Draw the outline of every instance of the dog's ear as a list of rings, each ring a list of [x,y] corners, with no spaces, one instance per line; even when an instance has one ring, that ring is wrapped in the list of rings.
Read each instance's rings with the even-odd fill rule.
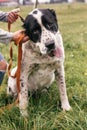
[[[47,9],[53,14],[56,18],[56,14],[54,9]]]
[[[22,26],[25,30],[25,34],[30,37],[29,34],[29,27],[27,23],[25,21],[24,24]]]
[[[52,13],[52,14],[55,18],[56,22],[57,21],[56,14],[54,9],[48,9],[48,11]]]
[[[24,29],[28,28],[28,23],[26,19],[28,17],[26,17],[23,22],[22,28],[23,27]]]

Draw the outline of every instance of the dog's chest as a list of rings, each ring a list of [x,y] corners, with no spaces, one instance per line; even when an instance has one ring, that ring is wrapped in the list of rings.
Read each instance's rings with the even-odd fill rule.
[[[48,86],[53,82],[55,77],[54,74],[55,70],[58,69],[59,64],[57,60],[53,58],[50,58],[46,56],[42,56],[38,51],[38,49],[34,48],[33,50],[32,46],[29,46],[29,44],[26,44],[26,45],[23,52],[22,63],[22,71],[23,75],[25,75],[28,80],[27,82],[29,83],[29,87],[30,91],[31,89],[35,89],[33,90],[40,88],[44,86]]]
[[[34,86],[34,89],[39,89],[40,87],[40,89],[44,87],[44,86],[47,87],[45,86],[50,86],[51,84],[54,80],[54,73],[55,69],[51,69],[51,67],[46,65],[47,64],[38,65],[40,64],[35,64],[33,65],[31,70],[29,70],[28,75],[28,80],[30,87],[29,85],[29,89],[32,85],[32,89]]]

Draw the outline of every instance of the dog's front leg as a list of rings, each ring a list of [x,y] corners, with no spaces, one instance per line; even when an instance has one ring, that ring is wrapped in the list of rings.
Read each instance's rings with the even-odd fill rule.
[[[65,78],[64,67],[63,63],[61,62],[58,69],[57,68],[56,75],[56,79],[59,89],[61,102],[61,106],[64,111],[67,110],[65,111],[69,111],[71,108],[69,104],[69,103],[66,90]]]
[[[20,82],[20,88],[21,88],[19,96],[19,105],[20,111],[23,117],[27,117],[28,115],[27,109],[28,105],[28,88],[26,79],[24,79],[24,75],[21,75]]]

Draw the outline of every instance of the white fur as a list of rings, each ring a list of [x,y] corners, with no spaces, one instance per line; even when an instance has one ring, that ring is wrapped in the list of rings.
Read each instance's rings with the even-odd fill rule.
[[[11,76],[10,76],[9,76],[8,80],[7,93],[7,94],[15,96],[17,95],[17,89],[16,78],[14,78],[10,77],[16,75],[15,74],[17,69],[17,67],[16,67],[12,69],[11,74]]]

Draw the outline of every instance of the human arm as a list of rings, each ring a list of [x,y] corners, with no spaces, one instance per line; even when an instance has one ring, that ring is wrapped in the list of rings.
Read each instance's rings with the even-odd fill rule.
[[[18,18],[18,14],[20,11],[20,9],[18,8],[16,9],[9,11],[11,12],[6,12],[0,11],[0,21],[4,22],[8,22],[9,21],[11,23],[15,22]]]
[[[0,11],[0,21],[5,22],[7,22],[8,13]]]
[[[22,38],[21,42],[24,43],[28,41],[29,39],[28,35],[27,37],[24,30],[17,30],[19,31],[14,32],[13,36],[11,40],[12,41],[16,42],[19,41],[20,38]]]
[[[0,43],[7,44],[11,42],[11,41],[15,41],[13,42],[17,41],[17,40],[24,32],[25,31],[21,30],[14,32],[15,33],[5,31],[1,29],[0,30]],[[22,41],[23,42],[25,42],[29,40],[29,39],[25,34],[25,36]]]
[[[0,29],[0,43],[7,44],[11,42],[9,41],[11,41],[13,37],[13,33]]]

